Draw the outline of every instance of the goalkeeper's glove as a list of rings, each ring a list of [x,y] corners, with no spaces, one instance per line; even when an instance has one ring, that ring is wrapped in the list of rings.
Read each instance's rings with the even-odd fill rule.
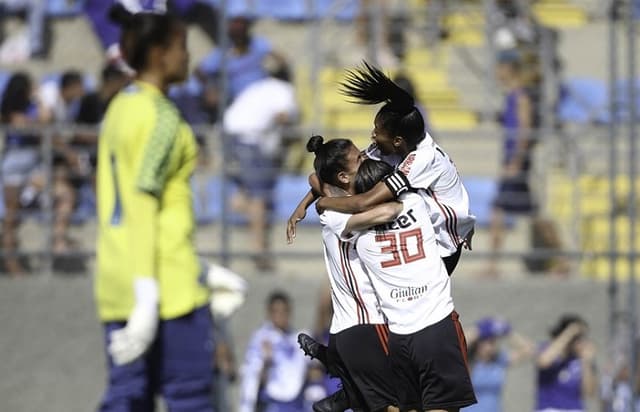
[[[158,286],[156,280],[150,277],[143,277],[135,279],[134,286],[136,303],[126,323],[123,328],[111,332],[108,351],[116,365],[123,365],[134,361],[143,355],[149,348],[154,341],[159,320],[158,317],[158,303],[159,299]]]
[[[245,301],[247,290],[247,281],[234,272],[222,266],[207,262],[207,271],[206,282],[211,291],[210,309],[214,317],[221,318],[227,318],[233,314]]]

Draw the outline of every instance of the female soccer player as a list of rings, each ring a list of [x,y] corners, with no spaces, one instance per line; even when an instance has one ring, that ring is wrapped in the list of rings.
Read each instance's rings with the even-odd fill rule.
[[[389,376],[387,337],[388,331],[384,317],[380,311],[378,301],[368,277],[353,246],[342,240],[342,231],[355,230],[390,221],[395,217],[399,203],[379,205],[357,217],[327,210],[320,215],[326,267],[331,287],[331,294],[334,311],[330,328],[329,350],[327,355],[319,355],[309,350],[310,337],[301,338],[301,345],[305,351],[325,362],[330,372],[343,365],[349,374],[340,373],[349,403],[337,395],[322,402],[322,406],[330,406],[332,410],[338,410],[337,405],[341,405],[343,410],[350,406],[355,409],[358,404],[364,403],[365,410],[382,411],[395,404],[394,387]],[[359,149],[349,139],[334,139],[324,143],[322,136],[312,136],[307,145],[307,149],[315,154],[314,167],[319,177],[328,184],[332,195],[342,196],[354,193],[354,180],[361,158]],[[316,405],[314,410],[326,410]],[[316,348],[321,345],[313,343]]]
[[[108,362],[108,384],[99,411],[153,411],[155,394],[162,393],[169,410],[212,411],[210,398],[213,349],[211,316],[207,305],[208,291],[199,279],[201,269],[192,238],[195,225],[189,180],[197,161],[197,145],[192,132],[166,95],[169,85],[184,80],[187,74],[189,57],[186,47],[186,31],[184,25],[170,15],[143,13],[132,15],[117,11],[111,14],[123,27],[120,43],[126,61],[136,72],[135,81],[116,96],[108,108],[99,140],[97,181],[98,219],[97,269],[95,288],[98,313],[104,327]]]
[[[399,407],[401,411],[455,412],[476,402],[467,364],[464,335],[455,310],[451,293],[451,282],[443,262],[440,258],[434,230],[429,219],[430,209],[419,194],[407,192],[400,197],[402,209],[394,220],[359,232],[343,232],[343,237],[350,237],[361,260],[370,274],[370,279],[388,323],[390,333],[388,338],[390,360],[395,377]],[[367,159],[360,166],[355,179],[356,193],[362,193],[370,189],[393,170],[384,162]]]
[[[469,246],[476,217],[470,214],[468,194],[461,181],[455,166],[449,157],[425,131],[424,120],[411,95],[399,87],[378,69],[364,62],[364,67],[347,73],[347,80],[343,84],[343,93],[361,104],[385,103],[376,115],[372,135],[373,145],[366,152],[369,157],[392,162],[396,159],[402,159],[396,171],[366,193],[348,197],[324,197],[318,200],[318,209],[328,209],[346,213],[357,213],[368,209],[375,205],[392,200],[407,190],[417,190],[432,209],[431,219],[436,233],[440,254],[444,258],[448,273],[452,273],[457,264],[463,245]],[[304,218],[304,211],[312,198],[309,194],[298,207],[290,219],[287,229],[288,240],[295,236],[295,222]]]

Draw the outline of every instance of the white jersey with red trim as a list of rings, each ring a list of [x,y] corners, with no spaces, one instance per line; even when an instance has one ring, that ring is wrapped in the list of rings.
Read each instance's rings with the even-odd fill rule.
[[[400,197],[404,207],[402,213],[392,222],[361,232],[351,241],[355,243],[358,254],[368,270],[370,277],[391,331],[397,334],[411,334],[440,321],[450,314],[454,308],[449,277],[443,262],[439,255],[434,230],[429,218],[430,214],[429,207],[419,194],[408,192]]]
[[[418,190],[431,209],[431,220],[436,234],[441,256],[447,256],[456,252],[473,228],[476,220],[475,216],[470,213],[468,193],[461,180],[454,163],[449,157],[434,141],[431,136],[427,133],[423,141],[417,146],[416,150],[409,153],[398,167],[399,171],[405,175],[411,187]]]
[[[359,324],[382,324],[386,322],[381,311],[380,306],[367,272],[359,257],[353,244],[340,239],[340,235],[344,230],[351,215],[327,210],[320,215],[322,230],[325,263],[331,286],[331,293],[333,309],[333,316],[330,328],[330,333],[336,333]]]

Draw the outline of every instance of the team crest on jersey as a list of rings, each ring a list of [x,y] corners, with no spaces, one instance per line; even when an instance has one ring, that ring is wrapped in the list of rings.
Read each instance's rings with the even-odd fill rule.
[[[421,298],[427,291],[427,285],[423,285],[418,287],[417,287],[393,288],[390,292],[390,297],[396,301],[396,303],[413,301]]]

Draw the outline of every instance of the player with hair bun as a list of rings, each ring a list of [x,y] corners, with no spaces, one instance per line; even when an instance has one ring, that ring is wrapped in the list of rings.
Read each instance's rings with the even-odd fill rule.
[[[326,210],[320,216],[325,261],[331,287],[331,295],[333,310],[328,348],[315,342],[312,338],[304,334],[299,335],[299,342],[305,353],[322,361],[330,374],[341,377],[344,389],[314,404],[314,411],[342,411],[350,407],[355,410],[382,411],[395,411],[395,389],[389,372],[387,335],[388,331],[385,319],[379,308],[379,301],[355,249],[345,239],[343,234],[393,220],[399,210],[399,203],[393,202],[376,206],[363,214],[353,215]],[[350,139],[333,139],[325,142],[322,136],[312,136],[307,143],[307,150],[315,154],[314,167],[317,174],[328,185],[329,195],[342,196],[355,193],[355,176],[361,161],[361,153]]]

